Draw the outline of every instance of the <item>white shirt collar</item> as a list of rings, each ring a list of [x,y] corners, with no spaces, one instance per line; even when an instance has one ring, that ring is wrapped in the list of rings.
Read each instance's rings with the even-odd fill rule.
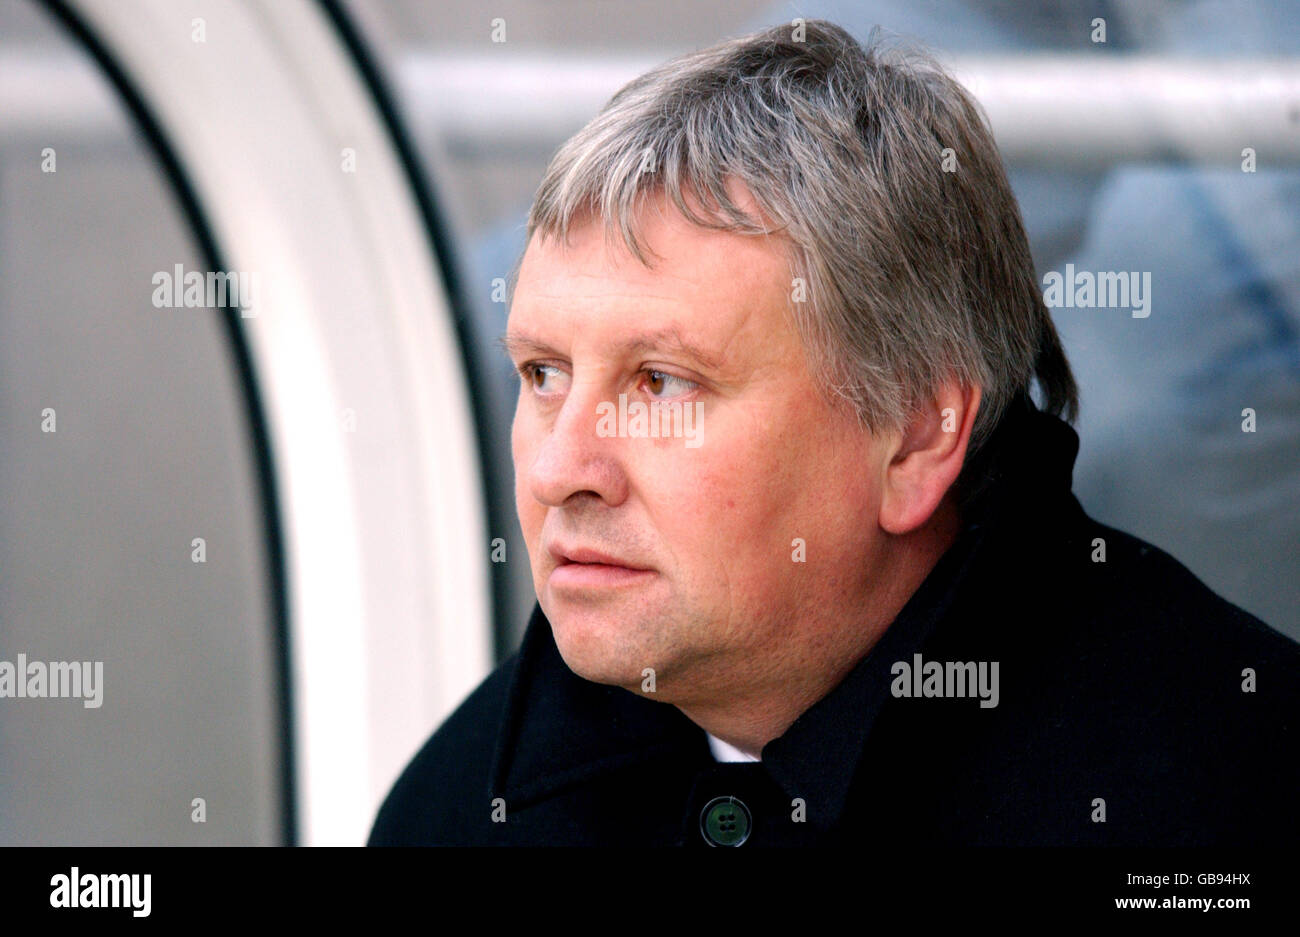
[[[710,748],[716,761],[721,762],[758,762],[760,758],[746,753],[724,741],[706,732]]]

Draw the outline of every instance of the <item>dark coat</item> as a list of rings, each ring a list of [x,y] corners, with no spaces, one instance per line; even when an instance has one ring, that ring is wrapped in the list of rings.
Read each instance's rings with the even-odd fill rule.
[[[1005,420],[994,439],[993,481],[968,510],[966,528],[874,648],[841,684],[762,750],[762,763],[717,764],[702,731],[670,704],[580,679],[564,665],[540,608],[534,612],[520,651],[498,667],[428,741],[396,783],[378,814],[370,844],[481,844],[704,845],[744,838],[746,844],[1053,845],[1294,844],[1300,836],[1300,646],[1215,594],[1167,553],[1087,517],[1069,489],[1079,439],[1068,424],[1030,408]],[[999,662],[999,703],[983,708],[976,698],[902,698],[896,662],[914,663],[918,653],[925,662]]]

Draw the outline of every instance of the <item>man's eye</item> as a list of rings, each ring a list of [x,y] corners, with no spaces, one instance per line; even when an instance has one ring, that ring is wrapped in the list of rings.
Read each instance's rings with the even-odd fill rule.
[[[545,393],[554,389],[546,387],[546,379],[558,376],[560,372],[555,366],[542,364],[526,363],[517,368],[524,382],[532,387],[535,391]]]
[[[653,396],[665,396],[669,397],[682,396],[689,393],[698,387],[698,384],[683,378],[652,369],[645,372],[647,378],[645,382],[647,391]],[[666,389],[669,393],[663,393]]]

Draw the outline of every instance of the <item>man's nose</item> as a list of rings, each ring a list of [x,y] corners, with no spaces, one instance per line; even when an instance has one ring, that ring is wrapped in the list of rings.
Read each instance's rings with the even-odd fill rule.
[[[621,503],[627,495],[627,480],[621,460],[622,452],[619,439],[602,435],[598,429],[602,405],[617,408],[618,403],[594,383],[582,384],[575,381],[555,418],[541,439],[529,471],[529,484],[534,499],[549,506],[561,506],[577,493],[590,492],[612,506]]]

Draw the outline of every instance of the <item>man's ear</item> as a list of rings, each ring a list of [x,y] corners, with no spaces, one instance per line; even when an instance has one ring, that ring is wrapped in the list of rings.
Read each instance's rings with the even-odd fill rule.
[[[961,471],[981,396],[980,387],[964,387],[950,380],[939,387],[932,398],[924,401],[918,406],[901,436],[896,436],[893,449],[884,472],[879,522],[882,529],[893,534],[906,534],[922,526],[933,514]]]

